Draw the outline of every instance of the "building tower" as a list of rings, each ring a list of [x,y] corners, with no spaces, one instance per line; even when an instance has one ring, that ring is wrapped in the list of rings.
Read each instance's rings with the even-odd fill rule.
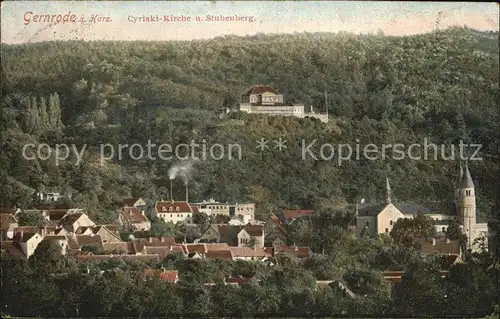
[[[468,166],[467,162],[465,162],[465,170],[461,179],[459,187],[459,215],[460,221],[463,226],[463,231],[467,238],[467,247],[471,248],[473,243],[476,224],[476,203],[475,190],[474,186]]]
[[[457,180],[455,188],[455,198],[454,196],[455,203],[457,207],[457,210],[459,210],[459,206],[460,190],[460,184],[464,174],[462,165],[462,161],[459,161],[459,173],[457,177]]]
[[[392,195],[392,191],[390,185],[388,177],[386,177],[386,204],[390,204],[392,202],[391,199]]]

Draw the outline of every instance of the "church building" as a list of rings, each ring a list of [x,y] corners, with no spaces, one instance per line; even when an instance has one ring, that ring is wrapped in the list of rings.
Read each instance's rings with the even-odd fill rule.
[[[386,192],[387,196],[384,203],[372,205],[364,205],[356,209],[356,228],[365,230],[373,234],[389,234],[397,220],[401,218],[414,218],[419,214],[423,214],[434,221],[434,226],[438,234],[444,234],[452,221],[458,221],[467,239],[467,248],[474,251],[478,249],[475,243],[476,238],[485,237],[487,240],[488,232],[487,223],[476,223],[476,197],[474,184],[466,161],[464,170],[461,162],[454,196],[456,200],[445,202],[429,202],[425,204],[420,204],[409,202],[392,202],[392,193],[388,177],[386,180]]]

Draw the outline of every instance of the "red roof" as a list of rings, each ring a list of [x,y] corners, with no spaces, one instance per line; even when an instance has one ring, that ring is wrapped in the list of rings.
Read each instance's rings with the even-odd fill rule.
[[[134,206],[134,204],[141,198],[127,198],[123,200],[123,205],[126,207],[130,207]]]
[[[149,221],[146,216],[143,215],[140,210],[136,207],[124,207],[122,212],[124,217],[128,220],[133,223],[138,223],[147,222]]]
[[[155,206],[156,212],[159,213],[166,213],[170,212],[175,213],[191,213],[193,212],[192,208],[189,204],[188,202],[184,201],[165,201],[161,202],[157,202]]]
[[[67,214],[61,219],[59,223],[62,225],[73,225],[83,214],[82,212],[78,212],[78,213]]]
[[[250,236],[255,236],[255,237],[264,235],[263,234],[264,226],[260,225],[251,225],[249,224],[245,226],[244,229]]]
[[[199,208],[198,206],[191,206],[193,213],[200,213]]]
[[[147,278],[158,277],[163,280],[169,282],[174,283],[178,281],[178,271],[176,270],[167,270],[149,269],[145,269],[144,272],[144,276]]]
[[[154,254],[158,255],[160,259],[163,259],[168,255],[172,253],[171,247],[167,246],[144,246],[143,252],[146,254]]]
[[[271,86],[258,84],[253,86],[252,87],[251,89],[247,91],[246,95],[255,94],[262,94],[267,92],[271,92],[275,94],[277,94],[277,91],[273,88]]]
[[[313,210],[284,210],[283,215],[286,220],[290,221],[302,216],[311,215],[313,214]]]
[[[235,257],[266,257],[271,256],[263,249],[255,249],[248,247],[230,247],[231,254]]]
[[[66,214],[67,212],[67,210],[63,209],[58,209],[56,210],[47,210],[43,212],[47,215],[48,215],[49,219],[49,221],[58,223]]]
[[[279,253],[281,252],[290,254],[298,258],[307,258],[311,256],[311,251],[309,247],[303,247],[285,246],[279,245],[281,246],[275,246],[274,249],[274,254]]]
[[[103,247],[103,251],[110,253],[135,254],[136,254],[133,243],[131,242],[115,242],[111,243],[103,243],[102,245]]]
[[[435,243],[429,242],[421,242],[421,253],[426,254],[439,253],[445,255],[460,255],[461,251],[460,242],[457,240],[446,241],[444,240],[435,240]]]
[[[185,244],[184,246],[186,247],[187,251],[188,254],[196,252],[201,254],[205,254],[207,251],[205,244]]]
[[[102,244],[102,240],[100,236],[98,235],[76,235],[76,239],[79,246],[91,245],[95,245],[97,244],[101,245]]]
[[[206,258],[216,259],[227,260],[233,260],[233,258],[232,251],[228,249],[229,250],[213,250],[209,251],[205,254]]]

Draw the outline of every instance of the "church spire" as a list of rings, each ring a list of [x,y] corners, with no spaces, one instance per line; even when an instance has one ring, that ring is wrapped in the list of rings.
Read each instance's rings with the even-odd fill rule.
[[[457,189],[460,188],[460,184],[463,177],[464,173],[462,165],[462,161],[460,159],[459,164],[459,172],[457,180],[457,184],[456,185]]]
[[[474,186],[470,172],[468,167],[468,163],[469,162],[465,161],[465,171],[462,175],[462,176],[459,187],[462,189],[467,188],[474,188]]]
[[[388,177],[386,175],[386,194],[387,198],[386,199],[386,203],[389,204],[391,203],[391,197],[392,193]]]

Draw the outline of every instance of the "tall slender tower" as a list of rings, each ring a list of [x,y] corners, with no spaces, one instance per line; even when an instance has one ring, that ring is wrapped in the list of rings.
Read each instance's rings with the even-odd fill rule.
[[[392,191],[390,185],[388,177],[386,177],[386,203],[389,204],[392,202],[391,199],[392,195]]]
[[[468,166],[467,162],[465,162],[465,170],[461,179],[459,187],[459,204],[460,220],[463,225],[463,229],[464,233],[467,237],[467,247],[471,248],[474,240],[474,236],[476,224],[476,204],[475,189]]]
[[[463,177],[464,172],[463,171],[462,162],[460,159],[459,164],[459,171],[458,173],[457,180],[455,188],[455,197],[454,199],[457,206],[458,207],[459,207],[460,189],[460,184]]]

